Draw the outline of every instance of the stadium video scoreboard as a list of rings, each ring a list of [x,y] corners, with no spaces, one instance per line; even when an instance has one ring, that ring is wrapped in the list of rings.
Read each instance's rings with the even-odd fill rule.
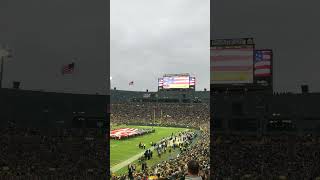
[[[255,44],[253,38],[239,38],[237,39],[216,39],[210,41],[210,83],[212,88],[217,90],[220,89],[238,88],[261,89],[273,89],[272,84],[273,78],[273,53],[271,49],[255,49]]]
[[[273,53],[272,49],[257,49],[255,50],[254,69],[254,84],[258,86],[267,88],[272,90],[273,92]]]
[[[210,83],[213,84],[225,85],[253,84],[253,74],[254,68],[253,64],[254,54],[254,43],[253,38],[242,38],[240,39],[219,39],[211,41],[210,56]]]
[[[158,90],[176,90],[183,89],[187,90],[187,89],[191,90],[195,90],[195,77],[193,77],[188,74],[168,74],[158,79]]]

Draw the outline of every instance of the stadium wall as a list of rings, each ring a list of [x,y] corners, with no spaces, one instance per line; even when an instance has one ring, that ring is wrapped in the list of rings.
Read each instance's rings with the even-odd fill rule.
[[[311,133],[320,135],[320,112],[317,107],[319,106],[320,98],[320,93],[300,94],[292,94],[288,93],[276,94],[249,93],[241,95],[235,94],[217,94],[212,96],[211,107],[211,114],[213,125],[215,132],[231,133],[242,132],[248,132],[260,134],[264,134],[280,132],[289,132],[297,134],[302,134]]]
[[[183,99],[187,99],[191,100],[198,99],[202,101],[202,102],[209,103],[210,101],[210,92],[208,91],[186,91],[182,92],[176,91],[167,91],[151,92],[131,91],[115,90],[111,90],[111,103],[125,103],[130,102],[134,99],[176,99],[179,101],[177,102],[182,102]]]
[[[0,89],[0,113],[0,126],[3,127],[9,126],[13,122],[18,127],[75,127],[79,126],[84,127],[91,124],[95,121],[106,121],[106,96],[104,95],[71,94],[63,93],[45,92],[10,89]],[[82,117],[82,124],[77,117]]]

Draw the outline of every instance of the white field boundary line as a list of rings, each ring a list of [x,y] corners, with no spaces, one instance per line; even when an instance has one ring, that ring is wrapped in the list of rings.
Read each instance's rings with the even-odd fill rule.
[[[129,165],[131,163],[138,159],[142,156],[143,156],[144,152],[140,152],[142,153],[137,154],[134,156],[133,156],[127,160],[124,161],[112,167],[111,170],[112,173],[116,172],[122,168]],[[152,151],[154,150],[154,147],[150,147],[152,148],[148,148]]]

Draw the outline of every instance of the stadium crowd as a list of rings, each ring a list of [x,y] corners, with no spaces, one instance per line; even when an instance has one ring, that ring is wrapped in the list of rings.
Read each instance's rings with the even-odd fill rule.
[[[162,163],[155,166],[155,169],[153,173],[159,176],[160,177],[165,177],[168,179],[182,179],[186,176],[187,170],[187,166],[186,166],[189,161],[194,160],[198,161],[198,163],[200,163],[201,170],[199,174],[202,178],[203,179],[209,179],[209,172],[210,168],[209,161],[210,154],[209,149],[209,138],[208,133],[204,132],[200,135],[200,136],[199,140],[192,146],[189,145],[184,147],[186,149],[182,149],[181,153],[179,154],[177,158],[168,160]]]
[[[210,118],[209,107],[209,103],[150,103],[134,102],[129,103],[111,104],[111,119],[112,123],[117,124],[126,124],[143,123],[147,124],[149,123],[153,123],[155,119],[163,126],[172,126],[183,125],[193,127],[199,127],[200,125],[208,122]]]
[[[137,102],[130,102],[132,103],[118,104],[112,104],[111,109],[111,125],[132,124],[149,124],[155,122],[162,126],[176,126],[193,127],[198,129],[200,128],[198,137],[195,139],[190,139],[182,145],[177,147],[177,155],[168,159],[164,158],[161,163],[153,165],[144,165],[144,170],[128,168],[128,174],[119,175],[113,174],[111,179],[115,180],[122,179],[120,180],[131,179],[145,179],[149,178],[160,179],[188,179],[187,172],[188,174],[188,168],[187,164],[193,160],[199,163],[200,169],[198,174],[203,180],[210,179],[209,173],[210,171],[210,158],[209,145],[210,141],[209,130],[209,104],[205,103],[159,103]],[[167,153],[173,152],[173,147],[167,148],[167,142],[160,148],[165,148]],[[159,155],[159,145],[158,148],[153,152],[157,155]],[[164,149],[161,150],[160,153],[164,152]]]
[[[217,135],[211,145],[214,153],[212,154],[214,163],[212,168],[213,172],[212,177],[214,179],[232,178],[233,179],[291,179],[295,180],[302,179],[320,179],[320,138],[317,137],[307,136],[296,137],[291,135],[278,135],[257,137],[255,136],[224,136],[226,135],[220,136]]]
[[[97,129],[76,129],[54,128],[47,129],[25,128],[2,128],[0,131],[0,151],[0,179],[10,180],[21,179],[30,179],[34,180],[51,179],[102,179],[106,177],[106,168],[105,163],[107,159],[107,154],[105,150],[106,145],[105,136],[105,132],[102,132]]]

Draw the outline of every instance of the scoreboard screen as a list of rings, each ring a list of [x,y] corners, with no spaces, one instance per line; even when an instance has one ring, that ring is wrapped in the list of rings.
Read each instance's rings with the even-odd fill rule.
[[[241,39],[226,39],[214,40],[211,42],[210,63],[210,76],[211,76],[210,80],[211,84],[229,85],[234,84],[253,84],[254,63],[253,65],[254,57],[254,44],[252,38],[243,38]]]
[[[170,76],[168,77],[163,77],[163,89],[180,89],[189,88],[190,86],[190,76]]]

